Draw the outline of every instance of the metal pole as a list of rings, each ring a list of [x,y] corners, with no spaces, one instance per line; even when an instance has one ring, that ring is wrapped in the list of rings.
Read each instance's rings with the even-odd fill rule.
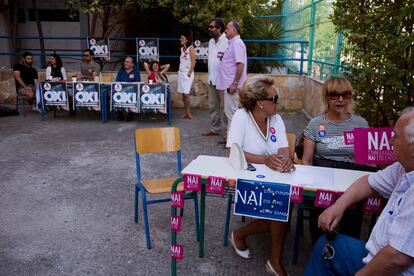
[[[340,62],[342,48],[343,46],[343,34],[342,32],[338,32],[337,36],[336,45],[335,58],[334,65],[334,70],[333,74],[334,76],[338,76],[340,73],[340,68],[341,60]]]
[[[311,75],[313,56],[314,41],[315,27],[316,7],[315,0],[312,0],[311,7],[310,27],[309,47],[308,58],[307,57],[308,63],[308,75]]]

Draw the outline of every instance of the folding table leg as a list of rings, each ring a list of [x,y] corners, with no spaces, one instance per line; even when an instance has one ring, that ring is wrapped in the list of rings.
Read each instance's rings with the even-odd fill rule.
[[[232,194],[229,194],[227,206],[226,219],[225,225],[224,236],[223,246],[226,247],[228,244],[229,225],[230,221],[231,207],[233,198]]]

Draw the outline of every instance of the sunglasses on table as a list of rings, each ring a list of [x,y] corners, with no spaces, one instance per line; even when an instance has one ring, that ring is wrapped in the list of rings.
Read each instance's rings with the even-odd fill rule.
[[[274,103],[278,103],[278,100],[279,96],[277,95],[270,97],[263,99],[267,101],[272,101]]]
[[[342,96],[343,99],[346,100],[351,98],[352,94],[352,92],[351,91],[347,91],[339,92],[335,90],[328,93],[328,95],[329,99],[333,100],[337,100]]]
[[[322,255],[325,260],[329,260],[335,257],[335,251],[332,245],[331,245],[335,239],[336,237],[336,232],[327,232],[326,235],[326,242],[325,246],[322,251]]]

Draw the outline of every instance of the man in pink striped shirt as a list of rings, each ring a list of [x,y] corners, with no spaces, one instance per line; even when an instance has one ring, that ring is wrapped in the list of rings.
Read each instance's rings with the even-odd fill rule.
[[[235,112],[239,107],[239,91],[242,87],[246,79],[247,65],[247,58],[246,47],[240,36],[240,24],[236,21],[233,20],[228,23],[225,32],[226,36],[229,40],[229,46],[226,51],[225,51],[219,67],[219,75],[218,73],[216,88],[224,93],[224,110],[227,120],[227,130],[229,129],[232,117]]]

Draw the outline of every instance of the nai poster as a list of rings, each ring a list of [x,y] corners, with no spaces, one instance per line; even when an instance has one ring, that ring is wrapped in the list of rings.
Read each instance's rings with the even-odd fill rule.
[[[360,164],[390,164],[396,161],[393,148],[390,142],[393,135],[393,128],[356,128],[353,133],[354,137],[354,145],[355,163]]]

